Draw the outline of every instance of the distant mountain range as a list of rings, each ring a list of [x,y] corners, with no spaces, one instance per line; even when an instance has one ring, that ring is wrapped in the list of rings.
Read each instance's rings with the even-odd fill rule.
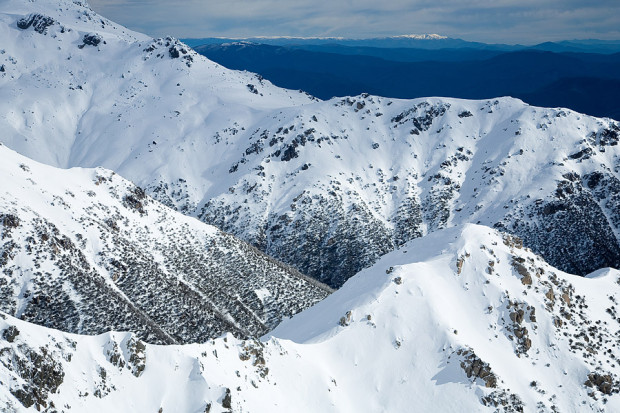
[[[435,34],[425,34],[421,35],[407,35],[361,39],[355,39],[339,37],[289,37],[285,36],[233,38],[219,38],[215,37],[203,38],[185,38],[180,40],[192,47],[209,44],[223,44],[243,41],[252,43],[302,48],[341,46],[349,48],[405,48],[427,50],[458,49],[470,49],[504,51],[529,50],[527,49],[560,52],[615,53],[620,52],[620,40],[598,40],[594,39],[576,40],[568,40],[556,42],[546,42],[534,45],[527,45],[493,44],[469,41]]]
[[[394,38],[359,40],[333,40],[290,39],[286,38],[228,42],[223,39],[202,39],[193,41],[207,43],[194,46],[195,50],[212,60],[232,69],[252,71],[258,73],[278,86],[304,90],[322,99],[366,93],[395,98],[414,98],[428,96],[439,96],[478,99],[506,96],[518,97],[533,105],[571,108],[595,116],[604,116],[620,119],[620,104],[617,97],[620,92],[620,42],[580,41],[549,43],[532,46],[489,45],[453,39],[428,39]]]

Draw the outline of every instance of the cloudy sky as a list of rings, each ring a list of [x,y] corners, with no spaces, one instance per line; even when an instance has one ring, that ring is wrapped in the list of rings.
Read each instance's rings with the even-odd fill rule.
[[[360,38],[407,34],[436,33],[473,41],[533,44],[548,41],[579,38],[620,39],[620,0],[173,0],[88,0],[91,7],[101,14],[132,29],[154,36],[172,35],[179,38],[198,37],[307,36],[337,36]]]

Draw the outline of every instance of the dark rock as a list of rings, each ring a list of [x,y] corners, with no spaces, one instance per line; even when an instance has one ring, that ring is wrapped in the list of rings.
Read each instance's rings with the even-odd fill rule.
[[[593,152],[591,148],[586,148],[582,150],[570,155],[569,156],[570,159],[580,159],[584,160],[590,158]]]
[[[24,344],[8,348],[8,358],[5,352],[0,361],[6,368],[13,371],[23,382],[17,387],[12,387],[10,391],[24,407],[28,408],[33,406],[38,410],[48,407],[48,398],[50,393],[55,393],[63,382],[65,373],[62,368],[62,364],[57,359],[59,356],[54,352],[45,347],[37,349],[32,348]]]
[[[461,367],[465,372],[468,378],[472,378],[474,379],[479,378],[484,381],[486,388],[493,388],[497,387],[497,378],[490,368],[489,364],[484,362],[470,349],[457,349],[457,354],[463,357],[463,359],[460,364]]]
[[[620,392],[620,382],[614,377],[610,373],[603,374],[599,372],[593,372],[588,375],[588,380],[584,384],[589,387],[595,387],[599,391],[604,394],[609,395]]]
[[[129,194],[125,195],[123,199],[123,202],[125,206],[138,212],[142,215],[144,215],[147,213],[144,207],[143,201],[146,199],[146,194],[144,190],[136,186],[131,190]]]
[[[173,46],[168,49],[168,50],[170,58],[175,59],[180,57],[180,53],[178,49],[175,47]]]
[[[294,158],[296,158],[300,155],[296,149],[296,145],[289,145],[286,149],[282,155],[281,160],[284,161],[289,161]]]
[[[519,396],[502,389],[493,392],[481,398],[481,401],[484,406],[488,406],[496,408],[495,412],[518,413],[522,413],[524,410],[524,405]]]
[[[85,34],[83,37],[83,43],[84,45],[97,46],[101,43],[102,39],[103,38],[99,35],[95,33],[88,33],[90,34]]]
[[[12,343],[13,343],[15,339],[19,334],[20,333],[18,329],[14,326],[9,326],[8,328],[3,331],[2,336],[7,342]]]
[[[56,22],[53,18],[40,14],[30,14],[29,16],[22,18],[17,21],[17,27],[23,30],[25,30],[32,26],[34,30],[38,33],[43,34],[47,34],[47,28],[55,24]]]
[[[225,390],[225,394],[222,400],[222,407],[223,407],[227,409],[231,409],[232,407],[232,401],[231,392],[229,388],[226,388]]]
[[[0,214],[0,223],[6,228],[16,228],[20,225],[20,221],[18,217],[14,215],[10,214]]]

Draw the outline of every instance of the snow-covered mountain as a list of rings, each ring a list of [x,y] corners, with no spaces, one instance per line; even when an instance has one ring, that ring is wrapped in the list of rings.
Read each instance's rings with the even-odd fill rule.
[[[618,310],[620,271],[606,268],[584,278],[558,271],[522,245],[521,240],[483,226],[467,225],[439,231],[404,245],[348,281],[343,287],[320,303],[288,320],[261,340],[241,340],[229,334],[206,343],[181,346],[148,345],[127,333],[109,333],[94,337],[77,336],[39,327],[5,315],[0,316],[0,411],[46,411],[258,412],[463,411],[534,412],[619,411],[620,405]]]
[[[107,167],[146,189],[148,194],[174,208],[234,234],[275,257],[332,286],[340,286],[349,277],[403,243],[436,230],[469,222],[496,226],[523,237],[526,243],[558,268],[583,275],[602,266],[620,266],[620,167],[619,124],[614,120],[588,117],[568,110],[535,108],[511,98],[476,101],[435,98],[411,100],[387,99],[365,95],[319,102],[303,93],[279,89],[253,74],[230,71],[201,57],[174,39],[151,39],[113,24],[93,12],[84,2],[64,0],[6,1],[0,4],[0,35],[3,41],[0,57],[0,140],[24,155],[60,167]]]
[[[8,128],[3,141],[11,147],[39,161],[62,167],[78,165],[106,166],[126,176],[161,181],[183,174],[192,175],[204,173],[204,165],[193,163],[186,153],[203,149],[212,128],[234,129],[236,121],[260,116],[262,111],[312,101],[306,94],[276,88],[252,74],[232,72],[199,56],[175,39],[152,39],[119,26],[94,13],[85,2],[66,0],[38,0],[34,1],[8,0],[0,3],[0,32],[3,42],[0,52],[0,86],[2,125]],[[136,165],[135,158],[148,165]],[[146,177],[162,168],[161,173]]]
[[[581,275],[604,266],[620,267],[620,147],[618,143],[620,128],[615,120],[591,118],[568,110],[534,108],[508,97],[491,101],[467,101],[438,98],[404,101],[364,96],[318,103],[290,109],[288,125],[272,126],[270,118],[260,125],[229,170],[232,183],[226,193],[208,195],[209,200],[199,208],[198,216],[259,246],[269,254],[296,265],[305,272],[336,286],[398,245],[441,228],[470,222],[499,227],[523,237],[527,244],[557,266]]]
[[[321,102],[303,93],[280,89],[252,74],[229,71],[201,57],[173,38],[153,40],[123,28],[95,14],[84,2],[64,0],[4,1],[0,4],[0,141],[0,150],[0,411],[178,411],[189,412],[336,411],[620,411],[619,328],[620,271],[603,266],[620,266],[620,126],[614,120],[591,118],[568,110],[535,108],[510,98],[475,101],[433,98],[404,101],[363,95]],[[330,295],[331,290],[194,217],[231,231],[276,256],[341,289]],[[186,214],[170,210],[148,194]]]
[[[298,312],[324,298],[330,291],[327,287],[270,258],[243,242],[210,226],[171,210],[146,196],[142,190],[109,170],[100,168],[63,170],[36,163],[0,145],[0,307],[0,311],[24,320],[74,333],[98,334],[111,330],[129,330],[151,343],[177,343],[200,342],[230,331],[241,337],[261,335],[274,328],[282,319]]]

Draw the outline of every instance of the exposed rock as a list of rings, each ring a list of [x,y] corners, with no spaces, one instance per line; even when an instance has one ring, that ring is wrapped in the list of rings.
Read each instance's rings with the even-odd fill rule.
[[[40,14],[30,14],[29,16],[22,18],[17,21],[17,27],[23,30],[25,30],[31,27],[38,33],[43,34],[47,34],[47,28],[55,24],[56,22],[53,18]]]
[[[231,409],[232,407],[232,401],[231,392],[229,388],[226,388],[225,390],[225,394],[222,400],[222,407],[223,407],[227,409]]]
[[[101,43],[103,39],[99,34],[93,33],[88,33],[90,34],[85,34],[83,37],[83,43],[84,45],[97,46]]]
[[[19,330],[14,326],[9,326],[7,329],[3,330],[2,334],[2,338],[8,342],[13,343],[15,339],[19,334]]]
[[[620,392],[620,383],[617,378],[617,376],[609,373],[592,372],[588,374],[588,379],[584,384],[589,387],[593,387],[603,394],[607,395],[611,395]]]
[[[524,404],[518,395],[510,393],[505,390],[498,390],[500,391],[495,391],[481,398],[482,404],[485,406],[491,406],[497,409],[496,412],[515,413],[519,413],[524,411]]]
[[[486,387],[491,388],[497,387],[497,377],[493,373],[490,366],[479,358],[471,349],[459,349],[456,353],[457,355],[462,356],[463,359],[460,364],[461,368],[464,370],[468,378],[473,378],[474,380],[478,378],[484,382]]]
[[[34,406],[38,410],[49,407],[48,398],[50,393],[55,393],[63,382],[64,376],[61,359],[55,350],[51,350],[46,347],[42,347],[38,349],[31,348],[26,344],[22,343],[13,345],[0,351],[0,363],[9,370],[13,371],[15,375],[21,379],[21,384],[11,387],[10,391],[21,404],[27,408]]]

